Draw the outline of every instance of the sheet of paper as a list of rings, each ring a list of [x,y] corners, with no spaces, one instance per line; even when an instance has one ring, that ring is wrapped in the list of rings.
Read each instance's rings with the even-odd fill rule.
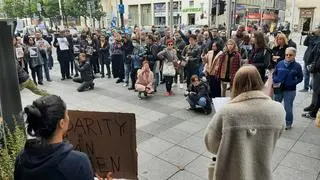
[[[220,97],[216,98],[211,99],[213,100],[214,108],[215,108],[215,112],[217,112],[225,105],[230,102],[231,98],[229,97]]]
[[[62,37],[64,38],[57,38],[59,44],[60,50],[69,50],[68,42],[66,37]]]
[[[16,50],[16,57],[19,58],[23,58],[24,56],[24,52],[22,47],[17,47]]]

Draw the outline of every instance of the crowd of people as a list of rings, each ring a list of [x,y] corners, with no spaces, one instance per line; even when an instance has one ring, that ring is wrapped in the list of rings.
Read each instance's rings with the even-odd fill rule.
[[[313,119],[320,106],[319,82],[320,64],[320,28],[309,34],[304,44],[309,47],[304,57],[305,64],[303,71],[301,66],[296,60],[297,51],[295,43],[290,39],[288,30],[272,35],[268,35],[260,30],[248,33],[242,25],[238,29],[229,40],[219,33],[218,29],[206,27],[193,34],[189,32],[183,33],[179,28],[172,32],[169,28],[162,38],[158,32],[144,33],[137,26],[134,33],[130,35],[113,30],[110,36],[104,34],[98,31],[94,33],[87,31],[82,32],[80,36],[76,34],[70,35],[68,30],[62,31],[52,39],[46,41],[38,31],[35,37],[24,37],[23,43],[20,37],[15,37],[14,42],[19,80],[22,87],[27,87],[36,93],[45,96],[35,101],[24,109],[27,116],[27,125],[28,134],[38,138],[27,141],[24,151],[18,156],[15,167],[15,179],[40,179],[45,176],[54,179],[73,177],[80,179],[93,179],[94,174],[87,155],[72,150],[72,145],[63,142],[63,138],[68,129],[69,119],[66,105],[60,97],[48,94],[36,86],[43,84],[43,72],[47,81],[51,81],[50,70],[53,66],[51,54],[52,50],[50,43],[57,48],[57,54],[61,72],[61,80],[72,79],[76,82],[81,83],[78,92],[94,89],[94,78],[117,78],[116,83],[121,83],[130,90],[136,90],[140,99],[156,92],[161,83],[165,84],[166,89],[165,96],[169,97],[174,95],[172,88],[176,83],[184,90],[191,110],[199,108],[207,114],[212,112],[212,98],[228,96],[229,89],[231,101],[214,115],[205,132],[205,143],[209,151],[215,155],[213,172],[209,172],[209,179],[272,179],[271,159],[275,145],[284,129],[291,130],[293,123],[293,104],[296,94],[296,85],[305,80],[303,92],[313,89],[312,104],[304,110],[310,112],[302,115]],[[69,165],[78,171],[72,172],[67,170]],[[313,81],[311,84],[308,74],[313,74]],[[39,166],[38,162],[45,159],[46,163]],[[271,36],[275,36],[275,42],[269,41]],[[28,75],[29,67],[32,75],[32,81]],[[284,101],[284,106],[278,103]],[[258,163],[260,166],[251,166]]]
[[[131,35],[115,29],[108,33],[98,30],[91,32],[88,28],[78,34],[70,34],[69,30],[63,30],[53,36],[42,36],[41,32],[37,31],[34,36],[23,36],[23,42],[19,36],[15,37],[14,46],[23,52],[16,50],[17,63],[27,72],[29,67],[35,84],[43,85],[43,73],[49,83],[51,81],[50,70],[53,65],[52,46],[56,47],[58,61],[60,65],[61,80],[70,79],[81,84],[77,91],[81,92],[94,89],[94,78],[116,78],[116,83],[121,83],[130,90],[138,91],[138,96],[141,100],[145,96],[156,93],[160,84],[165,84],[166,91],[164,96],[174,96],[172,87],[177,86],[185,90],[191,110],[197,107],[210,114],[212,107],[207,105],[212,103],[212,98],[228,96],[228,90],[232,90],[232,86],[235,74],[241,66],[252,64],[257,68],[262,80],[272,88],[268,94],[278,101],[284,101],[288,117],[287,129],[291,128],[292,105],[296,93],[286,91],[295,91],[296,85],[303,79],[300,64],[295,62],[296,51],[296,45],[290,37],[290,31],[286,30],[271,34],[263,33],[263,28],[247,31],[245,27],[240,25],[236,31],[232,33],[231,38],[227,39],[224,33],[213,27],[204,26],[201,30],[197,30],[193,33],[189,31],[184,32],[180,29],[166,29],[163,36],[153,28],[151,32],[144,32],[139,27],[135,27],[134,31]],[[306,38],[305,45],[309,46],[304,59],[306,63],[304,68],[305,84],[304,91],[309,90],[309,70],[307,69],[317,56],[315,45],[319,36],[319,30]],[[307,117],[315,117],[315,111],[313,107],[317,107],[317,96],[313,97],[312,113],[303,114]],[[204,97],[207,101],[206,106],[201,103]],[[193,88],[199,85],[205,84],[204,88]],[[289,65],[292,60],[295,64],[293,69]],[[197,79],[201,83],[193,83]]]

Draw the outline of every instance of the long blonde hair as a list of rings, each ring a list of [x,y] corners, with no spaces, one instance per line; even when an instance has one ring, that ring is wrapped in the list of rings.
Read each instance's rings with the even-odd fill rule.
[[[285,43],[285,45],[288,45],[288,39],[284,33],[280,33],[276,36],[275,41],[276,45],[279,46],[278,41],[279,37],[280,38],[284,39]]]
[[[264,84],[258,71],[256,67],[252,65],[244,65],[239,69],[235,75],[233,83],[231,97],[232,99],[241,94],[242,93],[250,91],[258,90],[262,90],[264,86]]]
[[[233,52],[239,52],[238,47],[235,41],[236,40],[230,39],[226,42],[224,49],[223,47],[223,52],[228,52],[229,51],[227,45],[229,44],[227,43],[231,43],[235,46],[234,47],[232,51]]]

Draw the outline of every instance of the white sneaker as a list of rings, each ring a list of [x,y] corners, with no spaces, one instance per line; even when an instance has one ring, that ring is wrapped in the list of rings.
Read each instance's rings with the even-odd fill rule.
[[[123,83],[123,87],[127,87],[128,85],[126,82],[124,85]]]
[[[180,89],[183,89],[184,88],[183,84],[180,84],[179,88],[180,86]]]
[[[173,83],[172,86],[173,87],[177,86],[177,84],[175,83]]]

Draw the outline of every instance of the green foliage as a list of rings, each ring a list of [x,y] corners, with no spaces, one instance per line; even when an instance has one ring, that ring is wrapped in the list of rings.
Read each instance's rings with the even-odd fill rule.
[[[24,4],[24,0],[4,0],[2,10],[6,13],[8,17],[13,18],[20,17],[24,17],[24,13],[23,9],[25,2]]]
[[[15,122],[15,127],[16,127],[14,131],[10,131],[6,125],[5,124],[5,128],[1,127],[2,132],[4,128],[5,141],[4,142],[4,148],[0,150],[0,179],[9,180],[14,179],[13,176],[15,161],[16,158],[19,153],[23,148],[26,140],[25,130],[23,125],[18,125],[16,121]]]

